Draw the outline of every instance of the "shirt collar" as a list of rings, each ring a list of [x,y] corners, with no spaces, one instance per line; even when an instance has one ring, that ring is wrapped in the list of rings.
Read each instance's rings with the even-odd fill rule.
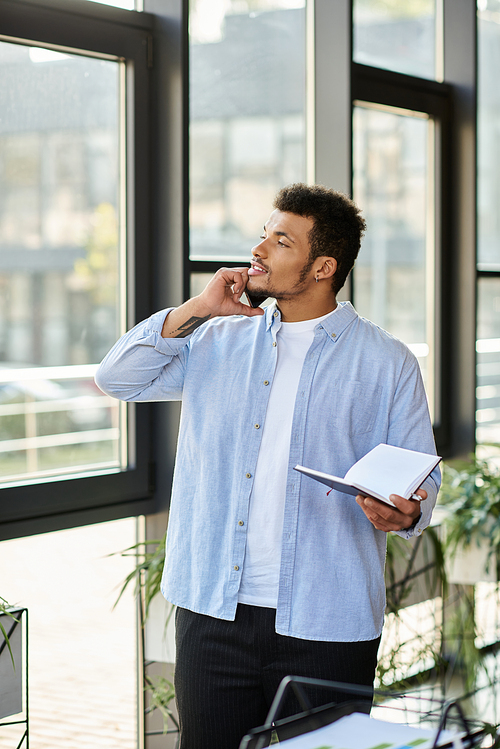
[[[274,321],[279,321],[281,324],[281,315],[278,308],[276,299],[274,300],[265,308],[266,326],[266,331],[270,329]],[[274,312],[278,312],[278,315],[275,316]]]
[[[323,327],[326,332],[332,340],[336,340],[341,334],[358,316],[357,312],[349,301],[338,302],[337,307],[333,313],[320,323],[318,327]]]
[[[359,316],[352,305],[349,301],[337,302],[337,308],[324,320],[317,327],[323,327],[329,336],[334,340],[340,335],[351,322]],[[276,299],[265,308],[266,326],[266,330],[269,330],[274,323],[281,323],[281,316]]]

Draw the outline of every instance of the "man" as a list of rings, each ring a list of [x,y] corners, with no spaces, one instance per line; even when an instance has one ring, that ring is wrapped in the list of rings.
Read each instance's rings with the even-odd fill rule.
[[[435,470],[418,491],[421,502],[392,495],[394,507],[371,498],[326,491],[322,485],[292,470],[297,463],[342,477],[357,460],[381,442],[434,453],[432,430],[417,360],[401,342],[368,321],[359,317],[350,303],[337,303],[336,297],[356,259],[365,225],[356,205],[343,195],[322,187],[295,184],[279,191],[259,243],[253,248],[250,268],[219,269],[202,293],[176,309],[160,311],[125,335],[105,358],[96,377],[100,388],[113,396],[134,401],[181,399],[183,403],[169,523],[163,594],[177,606],[176,692],[180,716],[182,749],[236,749],[247,730],[263,723],[281,677],[292,674],[372,686],[385,606],[384,566],[387,531],[394,531],[407,538],[422,532],[429,522],[439,484],[439,470]],[[242,304],[242,293],[276,299],[265,311]],[[332,697],[319,692],[313,698],[318,705]]]

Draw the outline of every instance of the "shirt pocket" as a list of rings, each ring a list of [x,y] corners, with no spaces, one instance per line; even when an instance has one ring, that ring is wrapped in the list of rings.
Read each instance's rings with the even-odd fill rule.
[[[334,421],[338,429],[350,435],[357,435],[369,432],[373,429],[382,398],[382,388],[370,381],[352,381],[339,386],[339,396],[335,400],[335,410]]]

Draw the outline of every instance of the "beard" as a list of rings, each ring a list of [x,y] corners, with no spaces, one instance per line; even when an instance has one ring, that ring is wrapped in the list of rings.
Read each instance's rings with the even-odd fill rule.
[[[247,293],[255,299],[259,298],[263,301],[267,298],[273,298],[277,300],[287,300],[299,295],[304,289],[306,280],[313,263],[315,260],[309,257],[300,271],[298,279],[291,287],[284,289],[273,285],[272,272],[268,271],[267,284],[259,286],[258,277],[250,277],[251,285],[247,284]]]

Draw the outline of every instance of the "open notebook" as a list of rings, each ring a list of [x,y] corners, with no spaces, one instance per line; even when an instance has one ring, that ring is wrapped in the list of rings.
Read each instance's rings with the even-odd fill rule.
[[[392,493],[409,499],[425,480],[442,459],[438,456],[384,444],[379,444],[352,466],[343,478],[338,477],[298,465],[294,469],[338,491],[353,495],[361,494],[372,496],[389,504],[393,505],[389,497]]]

